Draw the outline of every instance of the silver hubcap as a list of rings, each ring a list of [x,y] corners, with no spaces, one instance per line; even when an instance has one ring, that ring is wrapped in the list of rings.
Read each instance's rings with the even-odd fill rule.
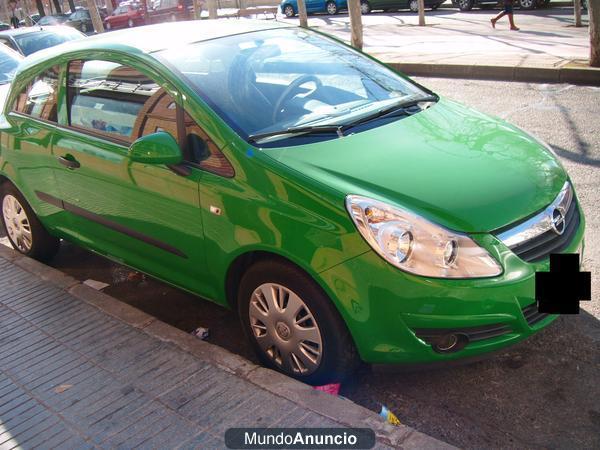
[[[3,200],[2,210],[4,222],[6,226],[8,234],[11,240],[21,252],[26,253],[30,251],[32,247],[32,234],[29,220],[24,209],[17,199],[11,195],[6,195]]]
[[[532,6],[533,4],[533,0],[521,0],[521,5],[526,8],[528,8]]]
[[[368,4],[363,2],[362,4],[361,2],[361,13],[364,14],[368,14],[369,12],[369,6]]]
[[[328,13],[331,14],[335,14],[337,9],[335,4],[331,3],[328,3],[327,8]]]
[[[412,12],[417,12],[418,10],[418,3],[415,1],[411,1],[409,7]]]
[[[289,17],[292,17],[294,14],[293,8],[291,6],[287,6],[285,9],[285,15]]]
[[[250,324],[254,336],[261,349],[274,363],[289,373],[308,375],[317,370],[320,364],[322,355],[322,340],[319,328],[310,310],[300,297],[285,287],[274,283],[264,283],[253,292],[250,302],[249,313]]]
[[[469,1],[467,0],[460,0],[459,5],[464,8],[468,7],[469,3]]]

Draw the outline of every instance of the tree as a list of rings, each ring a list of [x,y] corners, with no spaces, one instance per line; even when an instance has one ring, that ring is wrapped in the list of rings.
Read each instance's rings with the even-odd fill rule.
[[[418,0],[418,8],[419,22],[419,26],[424,26],[426,25],[425,20],[425,7],[424,0]]]
[[[348,9],[350,18],[351,32],[351,43],[353,47],[361,51],[363,47],[363,35],[362,16],[361,9],[360,0],[348,0]]]
[[[209,19],[217,19],[218,17],[218,10],[216,0],[208,0],[208,7]]]
[[[299,19],[300,23],[300,26],[304,28],[308,28],[306,4],[304,0],[297,0],[298,10]]]
[[[95,32],[100,33],[104,32],[104,28],[103,23],[96,4],[95,0],[86,0],[86,2]]]
[[[582,26],[581,17],[581,0],[574,0],[574,9],[575,27],[580,27]]]
[[[36,0],[36,4],[38,11],[38,12],[40,15],[41,16],[45,16],[45,12],[43,2],[42,0]]]
[[[600,0],[588,0],[589,29],[590,35],[590,66],[595,67],[600,67]]]
[[[61,5],[59,0],[53,0],[54,6],[57,14],[62,14],[62,12]]]

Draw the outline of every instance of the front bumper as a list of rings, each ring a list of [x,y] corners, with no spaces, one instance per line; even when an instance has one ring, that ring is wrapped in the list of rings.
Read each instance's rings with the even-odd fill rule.
[[[499,349],[527,338],[556,319],[556,315],[532,316],[531,306],[535,301],[535,272],[549,270],[549,259],[534,263],[524,262],[494,236],[487,234],[470,236],[502,264],[504,271],[499,277],[462,280],[437,279],[420,277],[403,272],[389,264],[372,250],[321,273],[321,283],[335,303],[346,322],[362,359],[369,363],[395,363],[418,364],[476,356]],[[487,329],[503,326],[505,331],[470,341],[463,349],[454,353],[437,353],[423,332],[440,329]],[[578,231],[563,252],[583,254],[585,221],[581,210],[581,221]]]

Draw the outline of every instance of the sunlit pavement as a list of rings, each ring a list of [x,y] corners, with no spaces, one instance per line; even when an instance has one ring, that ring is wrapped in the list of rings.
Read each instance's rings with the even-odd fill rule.
[[[501,11],[497,8],[461,12],[457,9],[446,7],[435,11],[426,11],[426,27],[418,27],[418,15],[407,11],[386,13],[376,12],[363,16],[365,51],[386,62],[529,66],[540,67],[558,67],[589,58],[589,37],[587,25],[587,13],[583,15],[584,28],[573,27],[573,9],[568,7],[558,7],[528,11],[515,10],[515,20],[521,31],[509,31],[507,18],[501,19],[493,30],[489,20]],[[345,12],[335,16],[321,15],[309,16],[309,25],[346,41],[350,41],[349,16]],[[298,24],[298,18],[281,20]]]

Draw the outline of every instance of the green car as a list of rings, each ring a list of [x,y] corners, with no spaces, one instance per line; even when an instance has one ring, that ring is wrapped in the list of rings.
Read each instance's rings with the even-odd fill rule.
[[[538,313],[534,299],[534,273],[548,270],[550,253],[583,251],[584,218],[569,178],[550,148],[511,125],[445,99],[361,53],[318,32],[273,22],[228,20],[155,25],[95,36],[36,53],[21,63],[0,117],[0,176],[3,225],[13,246],[25,255],[48,261],[57,251],[62,238],[239,312],[240,320],[260,359],[267,365],[311,384],[342,379],[360,363],[415,363],[443,362],[499,349],[530,336],[557,317]]]

